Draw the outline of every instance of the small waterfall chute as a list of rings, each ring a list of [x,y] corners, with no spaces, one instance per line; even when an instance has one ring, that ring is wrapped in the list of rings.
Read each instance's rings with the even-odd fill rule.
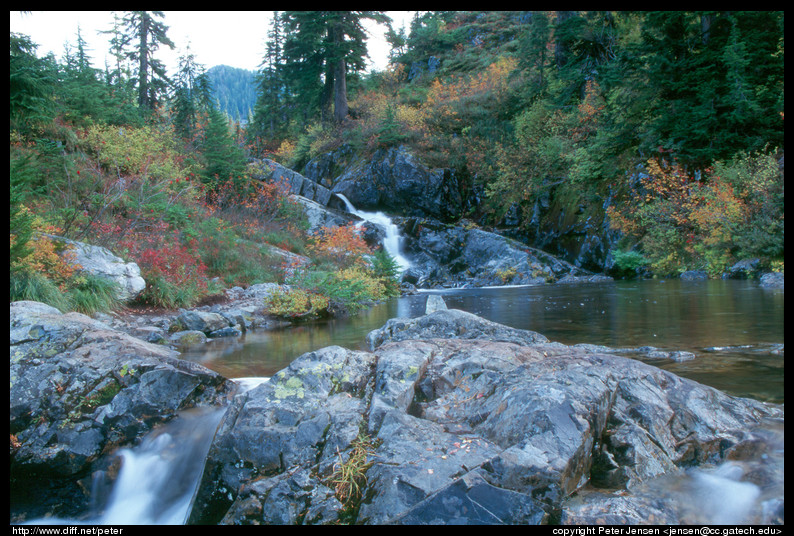
[[[411,262],[402,254],[400,245],[401,237],[397,225],[392,222],[391,218],[382,212],[369,212],[356,209],[348,199],[342,194],[335,194],[343,201],[348,211],[364,220],[373,224],[384,230],[385,234],[383,241],[383,246],[386,252],[395,260],[399,267],[400,275],[411,267]],[[361,221],[357,226],[364,225]]]
[[[43,518],[26,522],[35,525],[51,524],[138,525],[181,525],[186,522],[195,492],[202,474],[206,456],[218,425],[227,408],[204,408],[182,411],[176,418],[152,431],[135,447],[119,449],[118,454],[122,461],[118,476],[112,485],[112,490],[107,500],[97,496],[94,501],[95,515],[84,519]]]

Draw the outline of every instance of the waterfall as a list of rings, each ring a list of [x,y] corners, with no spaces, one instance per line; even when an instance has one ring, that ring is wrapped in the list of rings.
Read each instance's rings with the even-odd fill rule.
[[[336,194],[345,204],[348,211],[364,220],[374,224],[385,230],[385,237],[383,240],[383,246],[387,253],[394,258],[398,265],[400,274],[411,268],[411,263],[407,258],[403,256],[400,250],[400,241],[401,239],[397,225],[393,223],[389,217],[381,212],[368,212],[357,210],[347,198],[341,194]],[[359,227],[364,224],[362,222],[356,225]]]
[[[118,455],[122,461],[118,476],[112,484],[112,490],[107,498],[102,496],[104,474],[95,475],[93,515],[85,519],[44,518],[30,521],[25,524],[86,524],[107,525],[111,524],[138,525],[180,525],[185,523],[202,473],[206,456],[218,425],[227,408],[192,409],[182,412],[173,420],[159,427],[146,436],[137,447],[120,449]]]

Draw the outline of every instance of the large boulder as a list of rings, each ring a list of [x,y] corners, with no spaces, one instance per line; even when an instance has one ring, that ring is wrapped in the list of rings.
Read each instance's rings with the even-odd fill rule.
[[[516,240],[478,228],[470,222],[463,222],[453,225],[426,218],[397,218],[405,243],[404,251],[412,260],[412,268],[406,275],[410,282],[422,287],[476,287],[510,285],[540,285],[570,276],[579,277],[578,282],[589,281],[593,274],[542,251],[528,246]],[[612,281],[607,277],[600,277],[597,282]]]
[[[45,235],[50,238],[66,244],[73,255],[69,261],[80,266],[82,271],[112,281],[118,285],[118,299],[122,301],[129,301],[133,299],[145,289],[146,285],[145,281],[141,276],[141,270],[135,262],[126,262],[106,248],[68,239],[63,237],[51,235]]]
[[[190,519],[191,523],[253,524],[270,523],[307,524],[349,522],[371,524],[505,523],[524,524],[588,521],[595,523],[608,501],[623,501],[623,521],[652,524],[657,519],[690,520],[679,511],[660,512],[642,489],[657,479],[679,477],[692,467],[709,467],[731,459],[736,463],[765,463],[767,428],[783,421],[783,407],[734,397],[635,360],[551,342],[532,332],[508,328],[456,310],[439,310],[413,322],[397,320],[370,338],[371,352],[332,347],[304,354],[266,383],[236,397],[216,434]],[[782,500],[782,450],[777,474],[767,466],[768,481],[747,483],[760,489],[745,522],[776,522]]]
[[[235,388],[234,384],[200,365],[178,359],[178,353],[163,346],[148,343],[79,313],[62,314],[54,308],[35,302],[22,301],[10,303],[10,386],[11,480],[14,491],[12,510],[19,517],[50,515],[70,516],[86,510],[88,499],[82,490],[90,489],[91,474],[114,447],[130,443],[187,407],[221,405]]]

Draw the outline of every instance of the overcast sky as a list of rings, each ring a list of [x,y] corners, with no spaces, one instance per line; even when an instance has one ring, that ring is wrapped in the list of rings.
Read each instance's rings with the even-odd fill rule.
[[[173,51],[166,46],[159,49],[155,56],[167,66],[170,75],[176,71],[178,58],[186,52],[188,45],[197,62],[208,68],[221,64],[257,71],[265,52],[266,35],[273,12],[265,11],[164,11],[165,17],[161,19],[168,27],[167,35],[176,45]],[[90,56],[96,68],[104,69],[110,36],[97,32],[112,29],[113,15],[111,11],[34,11],[26,13],[10,11],[10,31],[27,35],[38,45],[37,56],[42,57],[52,51],[58,59],[62,58],[66,41],[75,46],[78,25],[84,40],[88,43]],[[371,35],[367,42],[371,69],[382,70],[387,66],[389,47],[383,36],[386,26],[367,24]],[[405,21],[406,29],[414,12],[410,11],[387,12],[392,18],[395,29],[399,29]],[[108,56],[108,64],[113,63]]]

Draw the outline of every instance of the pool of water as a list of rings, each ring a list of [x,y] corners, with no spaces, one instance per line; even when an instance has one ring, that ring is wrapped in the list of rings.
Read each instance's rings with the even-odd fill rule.
[[[681,350],[694,353],[696,359],[679,363],[668,359],[639,359],[735,395],[783,403],[784,294],[782,290],[763,289],[754,281],[708,281],[652,280],[580,285],[555,285],[430,291],[394,299],[374,307],[352,318],[338,319],[295,326],[275,331],[254,331],[235,339],[221,339],[185,351],[183,357],[196,361],[230,378],[269,376],[288,365],[296,356],[333,344],[353,349],[365,349],[365,335],[394,317],[415,317],[423,314],[428,293],[442,294],[448,307],[465,310],[505,325],[540,332],[551,340],[567,344],[588,343],[618,348],[652,346],[665,350]]]

